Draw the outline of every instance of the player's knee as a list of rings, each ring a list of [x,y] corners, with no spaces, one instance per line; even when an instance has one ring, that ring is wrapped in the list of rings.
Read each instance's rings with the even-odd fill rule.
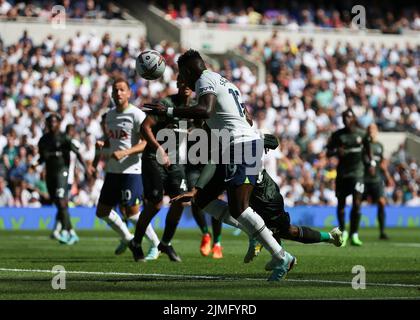
[[[386,203],[386,199],[384,197],[380,197],[378,201],[378,206],[383,207],[381,208],[385,207]]]
[[[249,202],[244,200],[236,202],[233,203],[229,203],[231,216],[236,219],[249,207]]]
[[[103,218],[109,216],[110,213],[112,209],[112,207],[109,207],[100,203],[99,203],[96,210],[96,216],[99,218]]]
[[[63,200],[60,200],[57,202],[57,206],[59,210],[67,209],[68,208],[68,204],[67,201]]]

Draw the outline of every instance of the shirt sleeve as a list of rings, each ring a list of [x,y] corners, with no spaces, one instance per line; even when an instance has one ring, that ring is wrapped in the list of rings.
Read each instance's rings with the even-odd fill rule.
[[[71,139],[70,142],[70,147],[71,151],[75,152],[75,153],[79,152],[80,148],[80,142],[74,139]]]
[[[138,108],[138,113],[137,111],[135,115],[134,122],[135,126],[134,129],[137,135],[141,133],[141,126],[146,117],[146,114],[142,111],[139,109]]]
[[[212,94],[217,95],[216,91],[217,85],[216,81],[206,74],[203,74],[199,79],[196,84],[196,89],[197,97],[199,97],[206,94]]]

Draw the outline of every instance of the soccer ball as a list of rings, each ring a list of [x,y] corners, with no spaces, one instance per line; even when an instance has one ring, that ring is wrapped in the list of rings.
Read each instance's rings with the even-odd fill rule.
[[[166,64],[165,60],[162,55],[158,52],[154,50],[148,50],[140,53],[136,60],[136,70],[139,76],[143,77],[144,79],[151,80],[155,80],[161,77],[165,70]]]

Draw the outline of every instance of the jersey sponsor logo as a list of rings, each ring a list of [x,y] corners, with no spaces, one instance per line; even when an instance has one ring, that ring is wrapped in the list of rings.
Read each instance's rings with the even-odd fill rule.
[[[359,136],[357,136],[356,140],[359,145],[362,141],[362,138]]]
[[[209,86],[205,87],[199,88],[199,94],[200,94],[204,92],[209,91],[215,92],[215,88],[212,86]]]
[[[358,153],[362,151],[362,148],[361,147],[357,147],[355,148],[351,148],[345,149],[346,153]]]
[[[109,131],[108,129],[108,138],[112,139],[125,140],[129,138],[129,136],[127,132],[125,130],[119,129],[114,130],[110,129]]]

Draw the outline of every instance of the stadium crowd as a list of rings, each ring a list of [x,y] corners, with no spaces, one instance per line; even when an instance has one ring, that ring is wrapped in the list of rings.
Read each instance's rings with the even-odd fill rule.
[[[232,24],[242,25],[266,25],[283,26],[292,30],[322,28],[352,28],[352,20],[355,15],[351,12],[354,5],[362,5],[366,8],[367,28],[380,30],[384,33],[400,33],[406,30],[420,30],[420,10],[414,4],[401,6],[399,2],[384,1],[375,3],[363,1],[331,1],[327,4],[323,1],[314,1],[308,2],[295,0],[283,1],[264,0],[260,1],[218,1],[210,0],[204,1],[186,0],[179,3],[165,0],[155,1],[165,12],[167,19],[173,20],[186,26],[192,22],[199,23]]]
[[[84,1],[76,0],[78,1],[64,0],[60,1],[40,0],[36,1],[4,0],[0,0],[0,19],[15,20],[19,17],[25,17],[36,18],[40,20],[51,20],[57,12],[54,10],[54,6],[61,6],[65,9],[66,18],[71,19],[87,20],[100,19],[123,19],[123,12],[121,8],[115,5],[110,1],[100,1],[90,0]]]
[[[267,78],[259,84],[253,71],[239,61],[226,60],[218,70],[239,86],[259,129],[272,132],[281,137],[280,148],[267,154],[266,168],[280,186],[287,206],[302,204],[335,204],[334,187],[336,160],[326,158],[325,145],[329,134],[341,124],[340,112],[347,106],[353,107],[360,118],[362,127],[377,120],[383,129],[419,131],[419,49],[407,47],[375,50],[367,45],[357,49],[345,43],[335,48],[327,45],[319,52],[309,44],[276,43],[274,38],[263,46],[258,45],[267,66]],[[50,111],[58,112],[62,117],[61,130],[67,130],[74,139],[80,142],[81,153],[87,161],[93,161],[95,140],[101,138],[103,134],[100,124],[101,116],[111,105],[110,90],[111,79],[123,73],[130,81],[133,94],[132,103],[138,105],[176,92],[176,60],[182,50],[175,44],[163,42],[153,47],[164,54],[168,67],[160,81],[145,81],[135,74],[135,60],[137,53],[151,46],[143,39],[134,39],[128,35],[125,42],[115,42],[107,34],[101,39],[93,33],[86,35],[78,33],[63,46],[49,34],[40,45],[35,45],[26,33],[12,45],[6,47],[0,42],[0,206],[38,206],[49,202],[42,167],[35,169],[30,166],[37,154],[37,143],[43,133],[45,116]],[[420,174],[416,162],[407,156],[403,147],[390,160],[389,168],[394,179],[386,189],[389,202],[394,204],[419,205]],[[94,206],[103,182],[103,165],[101,161],[97,178],[86,179],[81,167],[76,166],[70,197],[73,205]],[[395,116],[395,125],[390,124],[389,115]],[[399,118],[392,114],[397,107]],[[240,50],[247,50],[243,43]],[[249,49],[248,54],[256,53]],[[392,111],[384,112],[388,107]]]

